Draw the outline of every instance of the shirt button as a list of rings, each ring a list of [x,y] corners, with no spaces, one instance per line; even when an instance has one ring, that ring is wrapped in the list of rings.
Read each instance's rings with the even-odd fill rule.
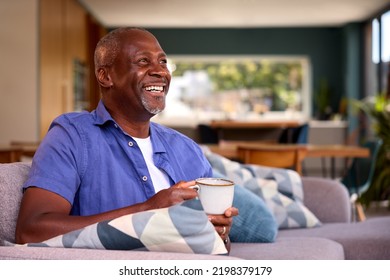
[[[143,176],[142,179],[143,181],[147,181],[148,177],[147,179],[147,176]]]
[[[129,141],[128,144],[128,146],[132,147],[134,145],[133,142]]]

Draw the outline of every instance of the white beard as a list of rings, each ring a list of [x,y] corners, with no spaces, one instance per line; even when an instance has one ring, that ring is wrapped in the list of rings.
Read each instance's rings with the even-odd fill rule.
[[[144,107],[148,112],[154,115],[156,115],[163,111],[165,107],[165,95],[164,98],[164,102],[163,106],[159,107],[152,107],[149,103],[147,99],[142,96],[141,100]]]

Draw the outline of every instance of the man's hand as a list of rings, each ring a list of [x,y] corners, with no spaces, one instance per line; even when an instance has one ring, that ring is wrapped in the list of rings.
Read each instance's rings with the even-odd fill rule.
[[[182,202],[188,200],[194,199],[197,195],[197,191],[190,187],[195,185],[195,181],[191,181],[187,182],[183,181],[178,182],[178,183],[167,189],[162,190],[157,193],[147,201],[144,203],[148,204],[148,208],[153,209],[163,208],[172,206]]]
[[[233,221],[233,217],[238,215],[239,213],[238,209],[234,207],[230,207],[225,211],[223,215],[208,215],[210,221],[214,226],[216,230],[220,236],[224,241],[227,248],[230,252],[230,245],[229,238],[228,238]]]

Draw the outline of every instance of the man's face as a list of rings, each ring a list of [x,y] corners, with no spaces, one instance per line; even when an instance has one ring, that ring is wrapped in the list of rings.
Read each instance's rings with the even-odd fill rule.
[[[138,30],[133,30],[122,38],[119,53],[110,72],[113,83],[113,94],[114,102],[115,110],[119,110],[119,113],[128,116],[133,116],[139,118],[149,118],[162,111],[165,107],[165,98],[168,91],[171,78],[170,72],[167,67],[167,59],[166,55],[155,38],[150,34],[146,32]]]

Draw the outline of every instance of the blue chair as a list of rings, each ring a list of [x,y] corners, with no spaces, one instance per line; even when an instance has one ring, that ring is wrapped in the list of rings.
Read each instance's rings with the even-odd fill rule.
[[[307,123],[298,127],[292,128],[285,128],[282,132],[279,138],[279,143],[292,144],[307,144],[308,142],[309,126]]]
[[[220,141],[219,140],[218,132],[210,126],[206,124],[199,124],[197,127],[198,132],[199,136],[199,143],[202,144],[216,144]]]
[[[309,126],[308,122],[302,125],[294,128],[285,128],[282,132],[279,138],[279,143],[288,144],[308,144]],[[306,174],[304,163],[303,161],[302,164],[302,175]]]
[[[383,139],[375,139],[377,140],[367,141],[362,145],[370,150],[370,156],[367,158],[354,158],[350,166],[345,174],[341,179],[341,181],[347,189],[350,195],[353,208],[353,213],[359,217],[357,218],[361,221],[365,219],[364,211],[361,205],[358,201],[358,199],[362,194],[368,190],[371,184],[374,174],[377,157],[380,149],[383,143]]]

